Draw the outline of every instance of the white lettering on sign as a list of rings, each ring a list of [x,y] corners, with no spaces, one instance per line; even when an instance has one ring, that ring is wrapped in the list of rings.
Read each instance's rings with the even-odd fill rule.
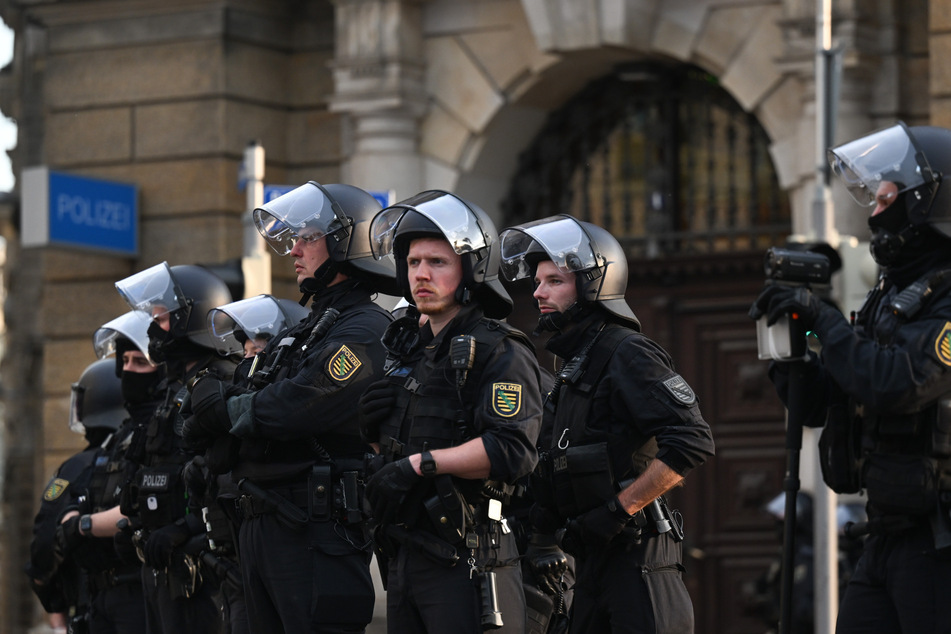
[[[74,224],[115,231],[129,231],[131,223],[131,208],[126,204],[118,201],[102,200],[92,201],[86,197],[61,194],[57,198],[57,219],[62,220],[67,219]]]

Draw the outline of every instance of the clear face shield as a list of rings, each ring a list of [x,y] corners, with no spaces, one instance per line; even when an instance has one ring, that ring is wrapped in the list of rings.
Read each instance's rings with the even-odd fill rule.
[[[260,339],[264,343],[291,325],[288,317],[278,302],[270,295],[260,295],[213,309],[208,316],[209,329],[219,353],[227,355],[244,352],[244,341]]]
[[[71,385],[71,395],[69,409],[69,429],[76,433],[85,434],[85,427],[83,423],[83,417],[82,406],[85,393],[85,387],[76,382]]]
[[[935,181],[931,168],[907,127],[902,122],[893,126],[829,150],[828,157],[833,173],[840,178],[855,201],[863,207],[875,207],[880,188],[888,195],[893,196]],[[882,183],[893,183],[894,187],[887,185],[882,189]]]
[[[330,233],[341,230],[349,231],[352,223],[325,189],[315,182],[311,181],[255,209],[252,213],[254,225],[274,251],[282,256],[290,253],[299,238],[307,242],[313,242],[323,238]]]
[[[413,210],[425,217],[435,225],[449,242],[456,254],[461,255],[487,247],[484,233],[475,216],[465,204],[457,198],[445,192],[425,192],[381,211],[374,218],[370,226],[371,246],[374,257],[378,260],[393,254],[395,236],[401,220],[407,211]]]
[[[553,219],[542,219],[507,229],[500,235],[501,249],[501,258],[500,271],[506,280],[513,281],[533,277],[536,261],[532,261],[531,255],[544,253],[556,266],[565,272],[576,273],[596,268],[598,263],[587,235],[579,224],[571,217],[557,217]]]
[[[167,261],[116,282],[116,288],[125,301],[135,310],[143,312],[155,319],[184,307],[188,305],[183,294],[175,281]]]
[[[155,365],[149,354],[148,347],[149,342],[148,329],[152,319],[150,315],[142,311],[134,310],[120,316],[101,326],[93,335],[93,343],[97,358],[103,359],[117,353],[116,340],[121,337],[130,340],[146,358],[151,365]]]

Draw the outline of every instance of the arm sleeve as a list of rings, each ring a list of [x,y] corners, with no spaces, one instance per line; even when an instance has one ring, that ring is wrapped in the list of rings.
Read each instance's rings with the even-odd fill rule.
[[[951,353],[947,353],[951,338],[951,299],[945,296],[926,308],[928,313],[911,322],[900,325],[889,345],[881,345],[873,338],[854,328],[835,310],[822,311],[814,326],[822,344],[822,359],[825,372],[849,395],[878,411],[897,414],[914,412],[951,390]]]
[[[479,430],[491,465],[490,478],[511,482],[530,473],[537,462],[536,442],[541,425],[542,410],[540,382],[536,358],[527,347],[508,338],[503,340],[494,352],[482,373],[478,403],[474,418],[475,427]]]

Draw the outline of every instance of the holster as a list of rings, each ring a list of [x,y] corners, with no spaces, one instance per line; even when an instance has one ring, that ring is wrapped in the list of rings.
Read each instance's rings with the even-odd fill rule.
[[[424,506],[439,538],[451,544],[458,544],[463,541],[468,524],[467,519],[472,519],[468,504],[453,484],[451,476],[444,474],[436,476],[434,483],[436,490],[436,495],[424,501]]]
[[[330,520],[333,507],[333,492],[332,467],[328,464],[313,465],[308,481],[309,503],[309,515],[312,520],[321,521]]]
[[[843,402],[828,407],[826,423],[819,438],[819,460],[824,482],[836,493],[857,493],[861,487],[861,456],[860,452],[861,426],[858,419],[853,420],[850,404]]]

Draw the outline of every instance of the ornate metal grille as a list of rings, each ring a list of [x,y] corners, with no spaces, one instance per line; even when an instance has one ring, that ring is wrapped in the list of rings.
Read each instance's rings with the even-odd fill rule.
[[[623,243],[631,258],[763,249],[782,242],[790,231],[789,199],[780,189],[767,151],[769,141],[760,124],[721,88],[714,77],[696,68],[643,65],[618,69],[614,74],[594,81],[562,108],[552,114],[532,145],[522,156],[509,195],[503,203],[507,225],[565,212],[603,226]]]

